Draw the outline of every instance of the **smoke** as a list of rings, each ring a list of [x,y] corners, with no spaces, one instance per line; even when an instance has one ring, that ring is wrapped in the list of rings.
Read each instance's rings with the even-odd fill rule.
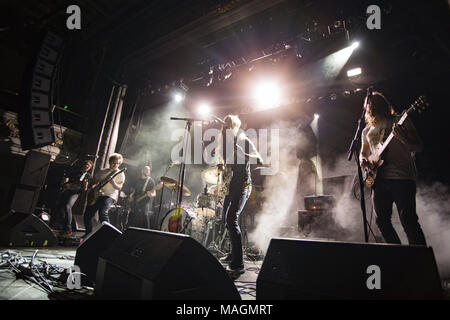
[[[426,237],[427,245],[433,249],[434,254],[441,278],[450,278],[450,252],[449,248],[450,242],[450,188],[439,182],[429,185],[419,182],[417,183],[416,204],[416,210],[419,217],[419,221]],[[341,155],[332,166],[324,168],[328,176],[346,176],[344,183],[339,186],[328,188],[328,193],[336,196],[336,204],[332,213],[335,224],[334,233],[335,240],[361,242],[365,241],[364,236],[362,212],[360,202],[355,196],[355,192],[359,196],[359,186],[356,174],[356,164],[352,161],[347,161],[346,155]],[[369,241],[373,243],[375,234],[379,241],[383,241],[375,221],[376,216],[371,203],[370,195],[370,189],[365,188],[365,197],[366,217],[370,226],[369,233]],[[392,223],[400,238],[402,244],[407,245],[408,241],[400,221],[396,206],[393,205]],[[321,231],[319,225],[315,231]]]
[[[165,105],[150,109],[145,112],[140,130],[133,143],[127,146],[129,151],[125,156],[142,166],[150,163],[152,167],[152,171],[151,175],[157,183],[162,175],[179,181],[180,165],[175,165],[167,170],[172,161],[171,156],[172,150],[181,143],[186,125],[186,121],[176,120],[171,120],[170,117],[178,117],[182,118],[191,116],[188,110],[180,105],[174,103],[170,103]],[[188,188],[192,195],[183,197],[183,200],[187,202],[193,202],[196,195],[202,191],[203,183],[201,179],[201,172],[206,166],[186,165],[184,185]],[[174,132],[181,132],[182,134],[177,138],[172,137]],[[141,173],[139,167],[136,174]],[[165,192],[168,197],[170,193]]]
[[[291,210],[292,205],[296,189],[296,182],[298,171],[298,160],[295,154],[297,129],[293,128],[289,128],[289,123],[282,122],[273,125],[272,128],[279,128],[279,170],[277,175],[266,176],[264,184],[263,199],[263,204],[261,210],[256,216],[256,227],[249,235],[249,239],[261,252],[266,252],[268,246],[271,238],[282,236],[283,229],[297,227],[297,218],[296,211]]]
[[[450,192],[449,187],[437,182],[432,185],[418,184],[416,199],[417,212],[419,217],[419,221],[424,232],[428,246],[432,247],[436,260],[441,278],[450,278],[450,224]],[[402,233],[398,232],[401,238],[403,243],[407,243],[406,236]],[[396,222],[396,230],[402,230],[397,220]]]

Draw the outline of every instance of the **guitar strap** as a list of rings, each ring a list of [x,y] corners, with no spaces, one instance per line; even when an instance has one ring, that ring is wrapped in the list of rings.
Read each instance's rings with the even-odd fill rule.
[[[144,193],[148,184],[149,180],[150,182],[150,177],[151,176],[147,177],[146,181],[143,186],[142,191],[142,193]]]

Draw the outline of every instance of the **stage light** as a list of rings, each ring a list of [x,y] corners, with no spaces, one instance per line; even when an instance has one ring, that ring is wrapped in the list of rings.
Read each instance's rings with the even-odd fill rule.
[[[357,48],[358,48],[360,43],[358,41],[354,41],[356,42],[353,42],[351,46],[353,50]]]
[[[322,68],[324,74],[327,79],[335,79],[339,74],[349,59],[355,49],[359,46],[359,42],[354,42],[353,44],[330,55],[323,59]]]
[[[208,103],[202,103],[198,106],[197,110],[198,114],[204,117],[208,116],[210,114],[211,108]]]
[[[319,119],[320,115],[316,113],[314,115],[314,119]]]
[[[42,210],[39,214],[38,212],[38,216],[41,220],[47,224],[49,224],[51,217],[48,212],[43,211],[43,207]]]
[[[253,93],[253,96],[257,104],[257,108],[262,109],[274,108],[279,106],[281,102],[281,91],[277,83],[273,82],[263,82],[256,86]]]
[[[361,68],[353,68],[355,69],[351,69],[347,71],[347,75],[349,78],[352,77],[356,76],[361,74],[362,72]]]
[[[182,93],[176,92],[175,94],[174,92],[173,98],[176,103],[181,103],[184,99],[184,95]]]

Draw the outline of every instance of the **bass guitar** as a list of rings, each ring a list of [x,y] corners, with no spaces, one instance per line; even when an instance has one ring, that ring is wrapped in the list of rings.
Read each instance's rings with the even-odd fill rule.
[[[382,158],[383,153],[386,149],[394,136],[393,132],[391,132],[383,144],[379,143],[374,152],[369,156],[368,160],[370,164],[368,168],[367,167],[363,173],[364,175],[364,182],[368,187],[372,187],[375,182],[376,177],[378,168],[382,165],[384,161]],[[425,96],[420,96],[402,115],[397,124],[400,125],[404,123],[404,122],[411,113],[417,111],[420,113],[427,107],[429,106]]]
[[[128,169],[126,168],[120,170],[109,175],[100,182],[93,188],[89,188],[87,195],[87,201],[88,205],[94,205],[97,200],[100,194],[100,190],[108,183],[114,178],[121,173],[126,171]]]
[[[155,191],[160,190],[163,186],[164,184],[161,182],[152,189],[146,192],[134,200],[133,202],[138,203],[144,199],[148,197],[151,197],[151,194]]]

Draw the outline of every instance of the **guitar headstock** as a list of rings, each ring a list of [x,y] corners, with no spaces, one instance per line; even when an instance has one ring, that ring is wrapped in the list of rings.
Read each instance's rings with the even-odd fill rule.
[[[423,95],[420,95],[410,107],[407,112],[417,111],[419,114],[431,105],[429,103],[427,100],[427,97]]]

